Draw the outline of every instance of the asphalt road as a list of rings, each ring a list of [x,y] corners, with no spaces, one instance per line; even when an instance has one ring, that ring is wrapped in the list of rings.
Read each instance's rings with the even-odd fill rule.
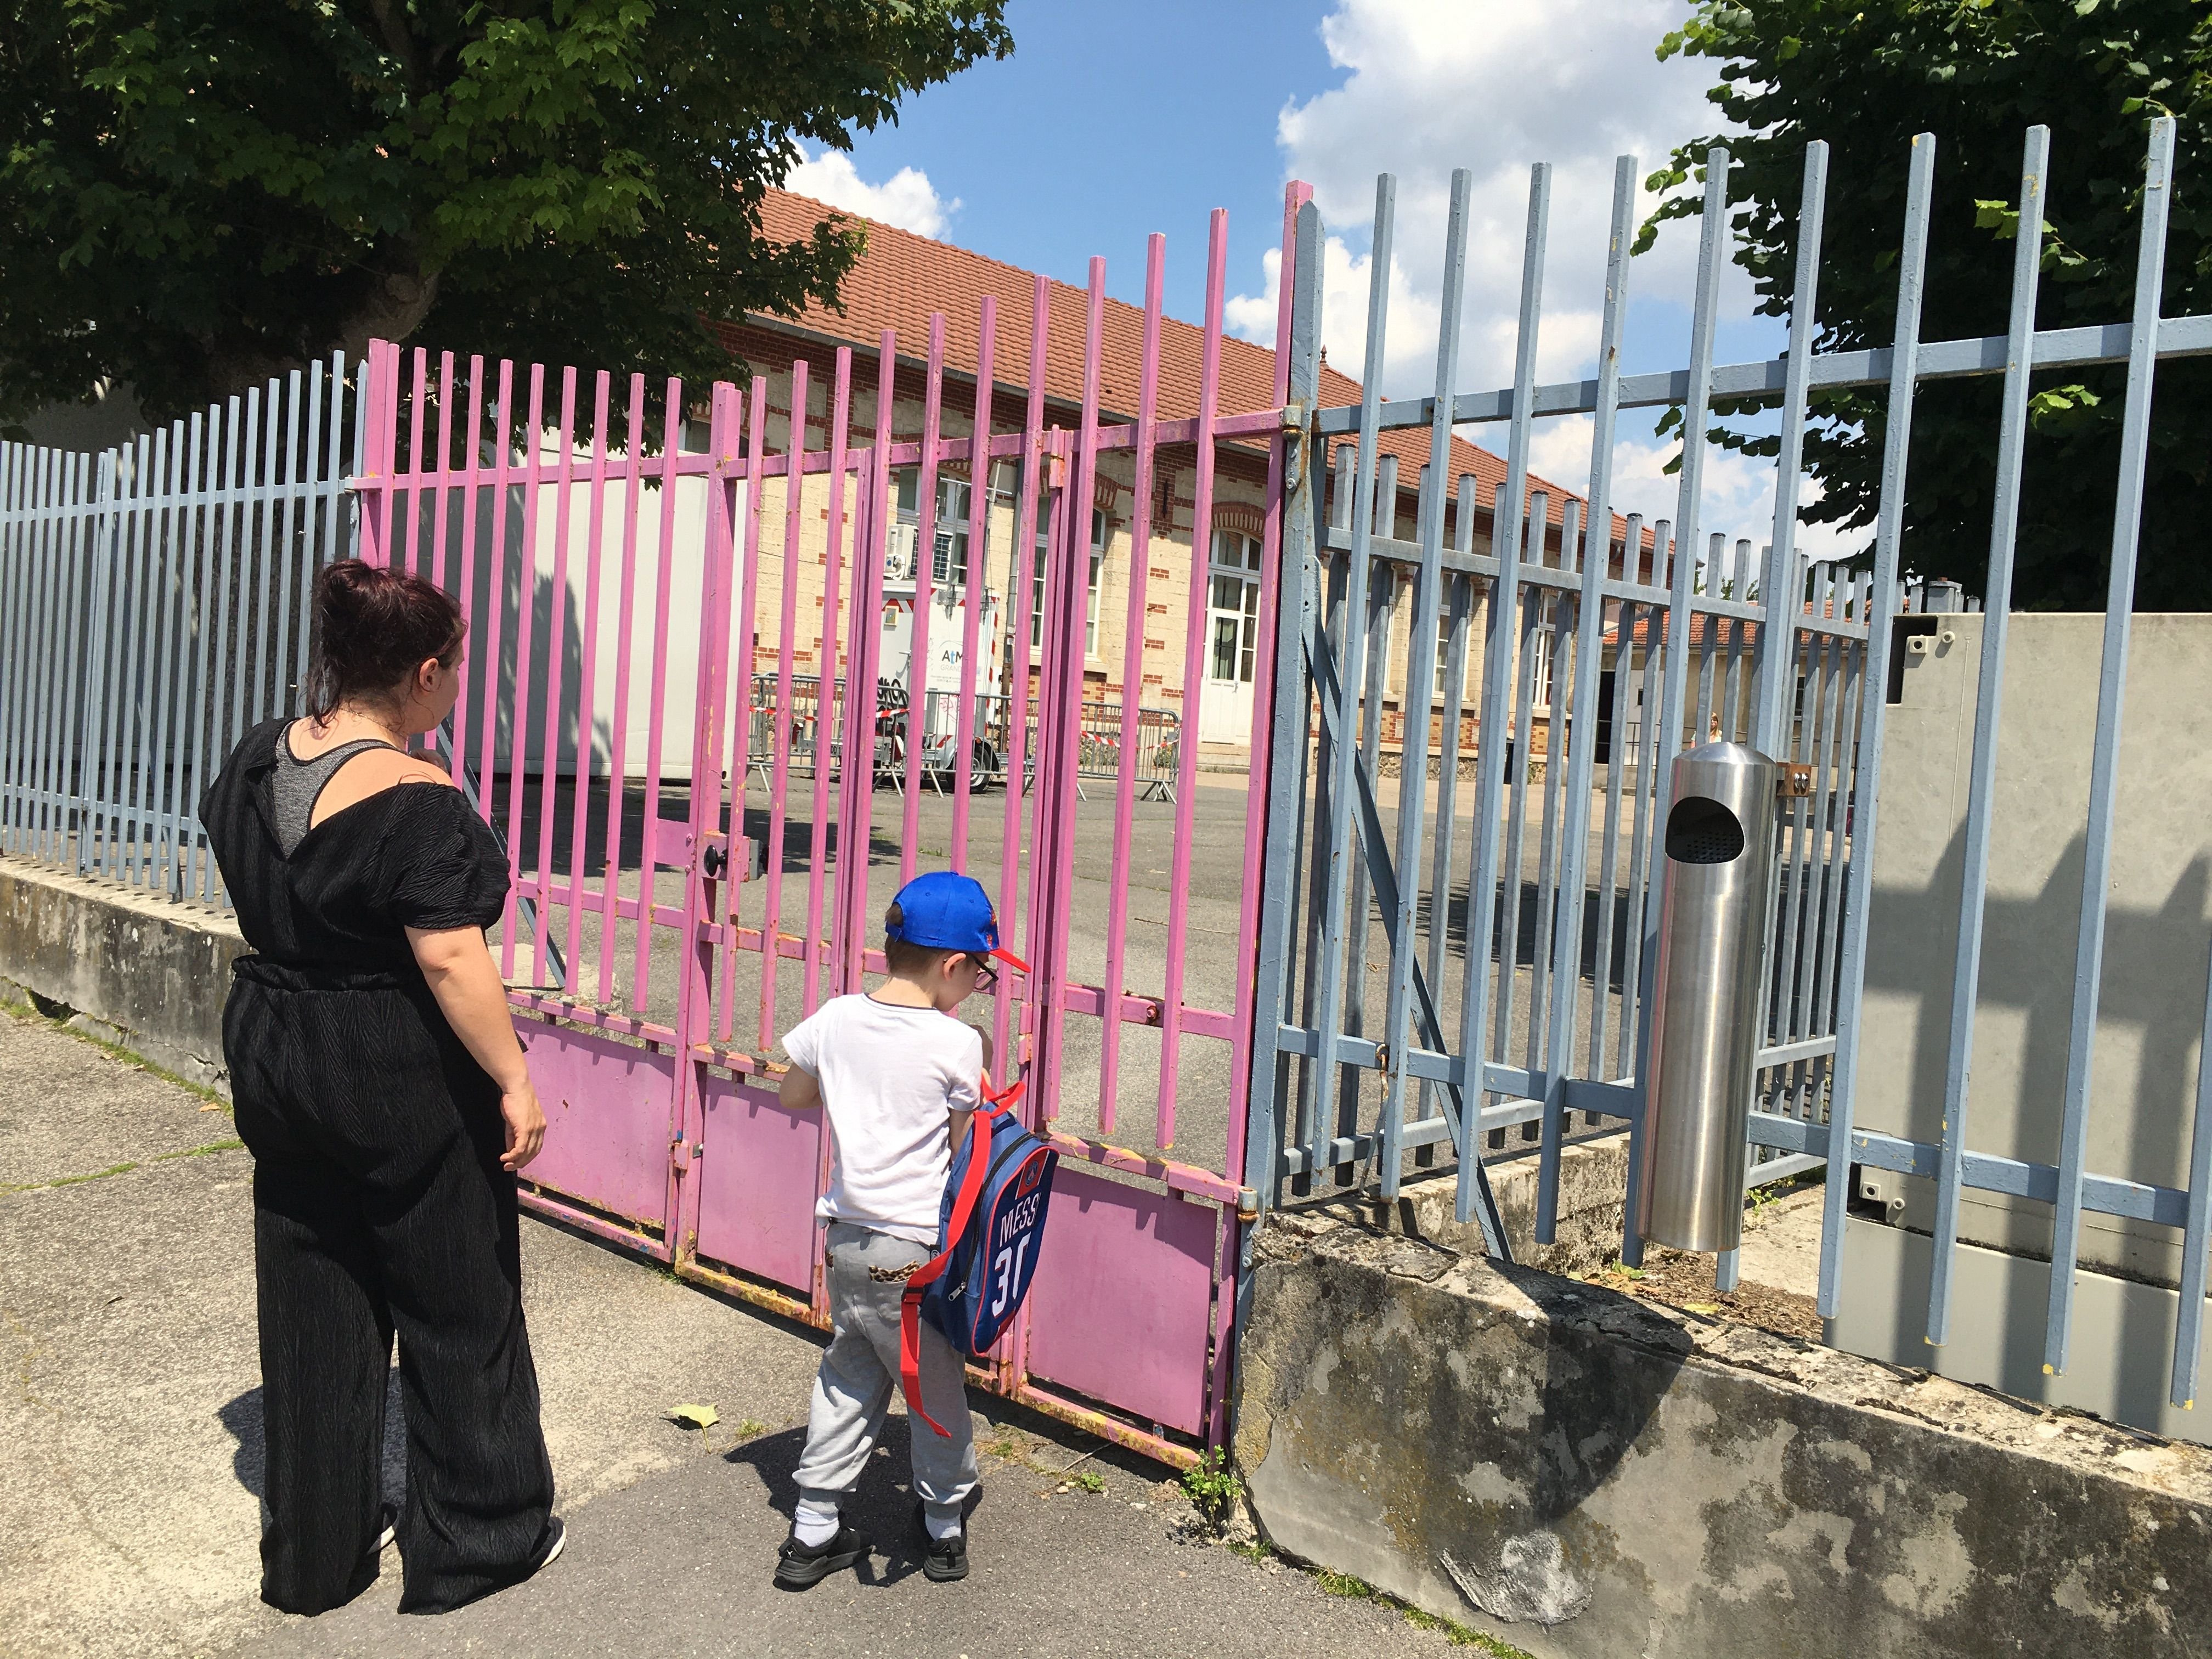
[[[570,1547],[541,1578],[442,1619],[396,1617],[398,1558],[354,1605],[312,1621],[275,1613],[257,1601],[262,1443],[252,1269],[250,1163],[222,1108],[33,1017],[0,1013],[0,1337],[9,1386],[0,1391],[0,1648],[13,1659],[116,1659],[116,1656],[689,1655],[1246,1655],[1443,1654],[1449,1642],[1382,1603],[1332,1595],[1303,1572],[1170,1540],[1183,1508],[1158,1468],[976,1394],[985,1476],[967,1583],[930,1585],[904,1537],[904,1418],[897,1414],[854,1509],[884,1544],[868,1568],[794,1597],[769,1588],[775,1547],[784,1533],[817,1340],[811,1334],[679,1284],[642,1261],[526,1217],[523,1238],[526,1306]],[[665,1416],[679,1401],[714,1404],[723,1419],[706,1443]],[[1059,1474],[1086,1456],[1103,1490],[1060,1489]],[[387,1495],[398,1497],[404,1477],[396,1454],[385,1470]]]

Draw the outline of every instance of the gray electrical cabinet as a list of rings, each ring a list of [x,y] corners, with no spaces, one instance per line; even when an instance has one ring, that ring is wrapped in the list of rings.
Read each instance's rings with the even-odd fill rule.
[[[1832,1345],[2193,1440],[2212,1439],[2212,1412],[2181,1413],[2166,1402],[2181,1243],[2177,1229],[2104,1215],[2084,1215],[2072,1361],[2063,1377],[2041,1370],[2052,1214],[2050,1204],[1968,1188],[1963,1197],[1950,1340],[1939,1350],[1924,1341],[1934,1182],[1859,1168]],[[2185,1188],[2212,934],[2212,615],[2138,615],[2133,620],[2087,1148],[2090,1173]],[[2103,617],[2025,613],[2011,618],[1966,1142],[1969,1150],[2046,1165],[2057,1164]],[[1859,1128],[1940,1142],[1983,616],[1942,614],[1900,617],[1889,685],[1856,1096]]]

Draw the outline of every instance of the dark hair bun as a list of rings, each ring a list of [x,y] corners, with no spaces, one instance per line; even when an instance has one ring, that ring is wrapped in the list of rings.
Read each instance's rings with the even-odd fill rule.
[[[319,574],[314,587],[313,653],[306,690],[307,710],[317,719],[326,719],[347,700],[392,695],[423,661],[451,659],[464,638],[463,614],[450,594],[417,576],[350,559],[336,562]]]

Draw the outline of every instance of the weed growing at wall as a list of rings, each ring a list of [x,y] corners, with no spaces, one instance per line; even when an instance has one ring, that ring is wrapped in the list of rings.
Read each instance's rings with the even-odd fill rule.
[[[1182,1490],[1200,1515],[1209,1524],[1220,1525],[1244,1495],[1241,1481],[1227,1463],[1225,1453],[1218,1448],[1209,1450],[1199,1463],[1186,1470],[1182,1478]]]

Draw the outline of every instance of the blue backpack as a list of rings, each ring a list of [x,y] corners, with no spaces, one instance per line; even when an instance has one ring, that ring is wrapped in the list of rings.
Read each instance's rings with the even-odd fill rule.
[[[919,1320],[925,1319],[969,1358],[987,1354],[1018,1312],[1036,1269],[1058,1154],[1024,1126],[1009,1109],[1024,1091],[1020,1082],[994,1095],[985,1079],[982,1106],[971,1115],[969,1136],[952,1155],[940,1216],[941,1252],[911,1274],[902,1303],[901,1377],[909,1411],[941,1436],[949,1434],[922,1407],[919,1371]]]

